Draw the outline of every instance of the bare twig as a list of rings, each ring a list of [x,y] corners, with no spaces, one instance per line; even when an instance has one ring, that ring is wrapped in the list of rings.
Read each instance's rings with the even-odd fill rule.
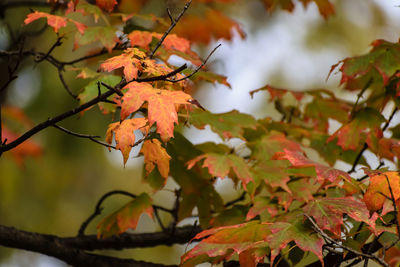
[[[61,36],[58,36],[56,41],[51,47],[48,51],[47,53],[40,57],[35,60],[38,63],[44,60],[53,52],[55,48],[62,45],[62,44],[61,40],[65,37]]]
[[[176,80],[171,80],[167,79],[166,81],[172,82],[174,83],[182,81],[188,79],[198,72],[207,62],[211,56],[221,45],[222,44],[218,44],[210,53],[200,66],[197,67],[192,73],[188,75],[183,78]]]
[[[395,199],[391,184],[390,183],[388,176],[386,174],[384,175],[388,184],[390,195],[390,199],[392,202],[392,203],[395,213],[394,219],[397,231],[398,236],[400,239],[400,225],[398,219],[398,211],[396,203],[396,199]]]
[[[171,24],[169,28],[165,31],[163,35],[158,42],[155,47],[150,54],[149,57],[153,59],[154,55],[161,45],[167,36],[176,25],[181,18],[189,7],[192,1],[193,0],[191,0],[187,2],[184,7],[180,14],[178,15],[176,19],[173,19],[171,15],[169,13],[171,20]]]
[[[95,138],[100,138],[100,136],[89,135],[76,133],[69,130],[63,127],[59,126],[55,124],[55,125],[52,126],[70,135],[82,138],[85,138],[90,140],[96,143],[104,146],[108,148],[111,148],[116,149],[116,147],[112,145],[106,143],[98,140]]]
[[[69,95],[75,99],[78,100],[78,96],[72,93],[72,92],[68,85],[64,79],[63,75],[62,71],[63,72],[62,68],[58,68],[58,72],[59,78],[63,86]]]
[[[107,193],[102,196],[97,203],[95,207],[94,211],[82,224],[78,232],[78,236],[83,236],[86,228],[91,221],[96,217],[101,214],[101,213],[103,209],[101,206],[104,201],[109,197],[113,195],[118,195],[116,194],[128,196],[132,198],[138,197],[134,194],[121,190],[115,190]],[[154,209],[156,209],[164,211],[170,213],[174,212],[173,211],[169,209],[156,205],[152,205]]]
[[[115,88],[114,87],[107,84],[103,82],[99,83],[104,86],[108,89],[114,91],[117,95],[123,97],[121,96],[125,96],[124,95],[119,89]],[[99,86],[98,88],[100,88]]]
[[[183,64],[183,65],[171,72],[167,74],[158,76],[142,78],[138,78],[133,80],[133,81],[142,82],[147,82],[156,81],[167,80],[167,78],[171,77],[186,69],[187,68],[187,64]]]

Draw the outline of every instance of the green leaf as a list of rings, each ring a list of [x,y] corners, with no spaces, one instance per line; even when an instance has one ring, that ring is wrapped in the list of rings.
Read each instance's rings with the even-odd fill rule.
[[[207,111],[195,110],[190,115],[189,122],[199,129],[203,129],[206,125],[210,125],[211,129],[221,137],[222,139],[239,138],[244,140],[243,134],[245,128],[249,128],[254,129],[257,125],[257,121],[250,115],[241,113],[236,110],[231,111],[226,113],[216,114],[211,113]]]
[[[75,34],[75,39],[74,48],[76,49],[80,46],[89,44],[98,41],[107,49],[110,54],[116,43],[119,41],[115,33],[116,33],[116,29],[110,26],[96,26],[92,27],[87,27],[83,35],[79,34]]]
[[[102,82],[108,85],[113,86],[117,85],[121,80],[121,77],[113,75],[106,75],[102,77],[92,81],[87,85],[84,87],[82,91],[78,96],[79,99],[81,104],[85,103],[97,97],[99,93],[99,90],[98,83],[102,83]],[[111,113],[115,112],[116,107],[117,106],[111,103],[100,102],[98,105],[101,111],[105,114]],[[108,91],[108,89],[101,85],[100,86],[100,93],[104,93]],[[110,97],[109,100],[112,100],[112,97]]]

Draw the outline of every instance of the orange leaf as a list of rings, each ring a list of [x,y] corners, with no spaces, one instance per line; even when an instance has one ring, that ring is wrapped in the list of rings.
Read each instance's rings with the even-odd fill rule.
[[[135,143],[135,136],[134,131],[140,129],[147,132],[146,125],[148,121],[144,118],[133,118],[135,119],[130,119],[110,124],[106,133],[106,141],[108,144],[112,144],[113,134],[115,134],[116,148],[120,150],[123,156],[124,164],[125,165],[128,159],[130,151],[131,151],[132,147]]]
[[[159,133],[163,141],[173,137],[174,123],[178,123],[178,118],[175,104],[189,104],[188,100],[190,100],[191,96],[181,91],[170,91],[153,88],[149,83],[144,83],[132,82],[123,88],[128,90],[122,98],[123,101],[121,109],[121,119],[125,119],[130,114],[138,110],[146,100],[148,103],[148,118],[150,126],[157,122],[157,133]]]
[[[376,211],[382,208],[386,199],[386,197],[391,198],[391,195],[388,182],[389,181],[393,194],[396,202],[400,197],[400,176],[398,172],[391,171],[393,172],[386,172],[381,174],[375,175],[370,178],[370,183],[365,194],[364,195],[363,199],[367,207],[371,211]]]
[[[128,36],[129,41],[130,40],[132,46],[137,46],[142,47],[148,49],[153,37],[152,33],[146,31],[142,31],[134,30],[136,31],[132,31]]]
[[[36,11],[33,13],[31,13],[27,15],[27,17],[24,21],[25,24],[28,24],[40,18],[47,18],[47,22],[49,26],[53,27],[54,31],[57,33],[60,28],[65,27],[66,27],[67,23],[67,19],[63,17],[54,15],[51,15],[47,13]]]
[[[28,24],[40,18],[47,18],[47,21],[48,25],[52,27],[56,33],[57,33],[59,29],[67,26],[67,21],[72,22],[75,26],[80,34],[84,34],[85,31],[87,27],[86,25],[76,21],[72,19],[66,18],[59,16],[48,14],[49,13],[35,11],[34,13],[28,14],[27,18],[24,21],[25,24]]]
[[[141,64],[140,59],[144,59],[145,55],[144,53],[136,48],[127,48],[123,54],[108,59],[100,65],[100,69],[110,72],[111,71],[123,67],[124,69],[124,74],[127,81],[130,81],[138,77],[138,72],[141,68]]]
[[[151,173],[156,164],[161,175],[165,180],[165,182],[168,177],[169,171],[169,162],[171,158],[168,154],[166,150],[161,145],[160,141],[156,139],[152,139],[150,140],[146,140],[143,145],[140,152],[144,155],[144,160],[146,167],[145,167],[147,175]]]

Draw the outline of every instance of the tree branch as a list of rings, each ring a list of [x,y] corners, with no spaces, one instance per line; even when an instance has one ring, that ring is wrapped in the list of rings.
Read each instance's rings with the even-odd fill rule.
[[[59,122],[80,112],[98,103],[107,99],[107,98],[115,93],[114,91],[108,91],[83,104],[78,107],[63,113],[53,118],[50,118],[43,122],[35,126],[13,141],[7,144],[0,145],[0,154],[4,152],[12,149],[16,147],[37,133],[50,126],[52,126]],[[122,87],[122,84],[118,85]]]
[[[124,234],[120,236],[102,240],[97,240],[95,236],[91,236],[70,238],[62,238],[52,235],[43,234],[28,232],[5,226],[0,225],[0,245],[11,248],[22,249],[39,253],[58,258],[73,266],[80,266],[85,267],[90,266],[103,267],[101,266],[126,267],[135,266],[162,267],[169,265],[156,264],[145,262],[100,255],[84,252],[84,250],[107,249],[116,249],[162,245],[170,245],[176,243],[186,243],[197,233],[202,229],[197,228],[187,227],[181,227],[174,237],[164,233],[142,234]]]

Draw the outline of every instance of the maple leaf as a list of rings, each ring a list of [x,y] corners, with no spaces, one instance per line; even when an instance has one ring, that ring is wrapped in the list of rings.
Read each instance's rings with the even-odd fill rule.
[[[115,33],[116,33],[116,29],[110,26],[95,26],[93,27],[87,27],[83,35],[81,34],[76,34],[75,36],[74,45],[74,49],[76,49],[80,46],[89,44],[98,41],[107,49],[110,54],[115,45],[119,40]]]
[[[400,197],[400,177],[398,172],[386,172],[377,175],[369,174],[371,176],[369,185],[364,195],[363,200],[370,211],[376,211],[382,208],[387,198],[391,199],[392,197],[390,192],[389,183],[395,200],[396,202]]]
[[[250,220],[266,211],[269,215],[268,218],[273,218],[278,213],[277,206],[276,204],[273,204],[270,197],[268,197],[256,196],[253,201],[253,205],[249,210],[246,216],[246,220]]]
[[[97,226],[97,237],[105,239],[114,235],[118,235],[124,232],[129,229],[135,229],[137,225],[141,215],[144,213],[148,214],[153,219],[153,212],[152,201],[150,197],[146,193],[142,193],[133,200],[129,202],[121,208],[103,219]]]
[[[254,129],[257,125],[257,121],[250,115],[241,113],[236,110],[231,111],[226,113],[214,114],[207,111],[199,110],[195,110],[191,112],[189,120],[191,124],[200,129],[204,129],[205,125],[210,125],[211,129],[219,135],[222,139],[228,139],[236,137],[244,140],[245,138],[243,137],[244,129],[249,128]]]
[[[201,168],[188,170],[186,166],[186,161],[202,154],[203,153],[181,134],[176,131],[175,137],[168,142],[167,149],[168,154],[171,156],[170,167],[170,174],[182,190],[182,198],[178,215],[180,221],[181,220],[192,215],[193,208],[197,207],[201,227],[210,227],[210,221],[215,211],[221,211],[223,208],[223,201],[221,197],[216,191],[211,176],[206,170]],[[164,180],[161,176],[161,185]]]
[[[187,39],[179,37],[175,34],[171,34],[167,35],[162,44],[167,50],[176,50],[180,51],[184,53],[190,52],[190,43]],[[153,33],[153,36],[161,40],[162,34]]]
[[[375,229],[375,220],[378,218],[376,213],[371,219],[370,216],[369,211],[364,203],[351,197],[336,198],[332,198],[324,197],[326,198],[321,198],[310,201],[303,209],[305,213],[313,217],[321,229],[330,231],[336,235],[340,237],[341,231],[341,227],[343,224],[343,214],[346,214],[352,218],[357,221],[364,222],[371,226],[372,229]]]
[[[259,161],[267,161],[273,158],[276,152],[280,152],[284,151],[284,149],[288,150],[297,151],[301,151],[301,148],[299,144],[289,139],[283,134],[272,130],[269,134],[261,136],[261,137],[254,140],[248,143],[248,147],[252,150],[252,158]]]
[[[65,12],[66,15],[75,12],[80,13],[83,15],[93,15],[94,19],[94,20],[97,24],[99,18],[102,14],[101,10],[98,6],[90,4],[83,0],[80,0],[79,3],[71,1],[68,3],[68,7],[66,11]]]
[[[47,13],[43,12],[35,11],[32,13],[28,14],[26,19],[24,21],[25,24],[28,24],[40,18],[46,18],[47,20],[48,25],[52,27],[56,33],[58,32],[60,28],[68,26],[67,25],[67,18],[55,15],[51,15]]]
[[[180,262],[183,264],[191,258],[198,257],[205,254],[210,257],[224,256],[221,258],[230,258],[232,251],[240,256],[241,254],[250,249],[261,245],[268,246],[263,242],[271,232],[269,229],[271,224],[264,224],[255,221],[247,223],[229,226],[220,227],[206,230],[196,235],[192,240],[201,239],[203,240],[192,249],[183,255]],[[257,257],[252,257],[253,261],[255,265],[264,258],[265,254]]]
[[[46,18],[47,20],[47,24],[53,28],[56,33],[58,33],[59,29],[67,26],[68,21],[74,24],[78,31],[81,35],[84,34],[85,30],[86,30],[87,26],[74,20],[67,18],[55,15],[53,15],[43,12],[35,11],[32,13],[28,14],[26,20],[25,18],[24,22],[26,25],[41,18]]]
[[[395,157],[400,158],[400,141],[395,139],[389,138],[381,138],[379,141],[378,150],[372,151],[375,152],[378,156],[386,158],[393,161]]]
[[[271,263],[273,263],[275,258],[279,255],[280,251],[287,246],[289,242],[294,241],[299,248],[304,251],[310,251],[314,253],[320,260],[322,264],[323,262],[322,247],[324,243],[323,239],[316,234],[312,229],[304,224],[301,219],[297,219],[292,222],[275,222],[271,224],[269,228],[272,234],[267,237],[266,242],[271,249]]]
[[[108,59],[99,66],[101,70],[109,72],[116,69],[120,68],[124,68],[124,76],[128,82],[138,77],[138,72],[141,68],[141,59],[145,58],[145,53],[136,48],[127,48],[121,55],[113,57]]]
[[[384,117],[376,110],[372,108],[364,108],[357,113],[352,121],[344,125],[326,140],[329,142],[337,137],[338,139],[337,144],[342,147],[343,150],[356,150],[363,142],[367,142],[370,147],[375,148],[378,146],[378,141],[382,136],[382,132],[380,128],[381,124],[386,121]]]
[[[229,88],[231,88],[231,86],[227,80],[227,77],[212,72],[206,71],[197,71],[195,75],[191,76],[190,79],[195,82],[202,81],[210,82],[211,83],[215,84],[217,83],[222,84],[228,87]],[[186,75],[189,75],[193,72],[190,70],[184,70],[182,73]]]
[[[175,123],[178,123],[178,118],[175,104],[191,104],[187,101],[193,98],[191,96],[181,91],[171,91],[154,88],[148,83],[131,82],[123,88],[128,90],[122,98],[123,102],[121,108],[121,120],[125,119],[130,114],[138,110],[146,100],[148,103],[148,118],[150,126],[157,122],[157,133],[159,133],[163,141],[165,141],[174,136],[173,133]]]
[[[247,184],[253,181],[253,175],[244,159],[236,155],[232,154],[228,154],[206,153],[208,154],[201,155],[187,162],[188,169],[190,169],[199,161],[205,159],[202,166],[203,168],[207,167],[210,174],[217,177],[224,178],[229,174],[231,169],[235,174],[242,182],[245,189]]]
[[[147,175],[151,173],[156,164],[161,175],[165,180],[164,185],[168,177],[169,171],[169,162],[171,158],[166,151],[161,145],[160,141],[156,139],[152,139],[150,140],[146,140],[143,144],[142,149],[141,147],[140,153],[144,155],[144,161]]]
[[[342,123],[348,123],[349,117],[352,107],[350,104],[340,101],[337,99],[332,98],[314,97],[313,101],[306,106],[304,114],[306,118],[312,120],[316,130],[320,130],[328,134],[329,124],[329,119],[334,119]]]
[[[289,93],[294,96],[297,101],[300,101],[304,96],[305,95],[304,92],[299,92],[273,87],[269,85],[266,85],[262,87],[255,90],[250,91],[250,95],[253,99],[254,94],[261,91],[268,91],[270,95],[270,101],[273,101],[277,99],[282,99],[285,94]]]
[[[143,48],[148,49],[153,37],[153,35],[151,32],[135,30],[128,34],[128,36],[127,36],[130,41],[132,46],[138,46]]]
[[[117,0],[96,0],[96,5],[102,9],[108,12],[111,12],[118,3]]]
[[[397,73],[400,65],[400,43],[393,43],[382,40],[376,40],[371,44],[372,48],[370,52],[364,55],[345,59],[332,67],[331,72],[340,64],[342,63],[340,70],[342,74],[341,84],[345,84],[345,88],[349,90],[356,90],[361,89],[372,83],[378,83],[377,88],[387,85],[392,77]]]
[[[335,14],[335,10],[333,4],[328,1],[330,0],[300,0],[306,8],[310,2],[315,2],[318,8],[321,15],[326,19],[330,16]],[[263,0],[265,6],[267,10],[272,12],[278,6],[287,11],[291,12],[293,11],[295,6],[294,5],[292,0]]]
[[[201,16],[192,14],[181,19],[181,23],[177,24],[178,25],[174,29],[178,36],[181,36],[193,42],[200,43],[208,44],[212,38],[218,39],[223,38],[229,40],[233,37],[232,28],[236,30],[243,39],[245,37],[245,33],[237,23],[219,11],[209,8],[207,8],[205,12]]]
[[[134,131],[140,129],[145,135],[148,132],[147,121],[145,118],[135,118],[133,119],[128,119],[121,122],[116,122],[109,125],[106,134],[106,142],[111,145],[113,138],[113,134],[115,134],[116,148],[120,150],[123,156],[124,166],[128,159],[130,151],[131,151],[132,147],[135,143],[135,136]]]
[[[305,156],[303,152],[284,149],[284,152],[277,152],[274,157],[274,158],[279,160],[283,159],[287,159],[294,167],[308,167],[310,166],[315,167],[317,178],[322,185],[327,180],[330,182],[335,183],[341,180],[341,179],[350,180],[352,179],[349,174],[343,171],[314,162],[309,159]]]

